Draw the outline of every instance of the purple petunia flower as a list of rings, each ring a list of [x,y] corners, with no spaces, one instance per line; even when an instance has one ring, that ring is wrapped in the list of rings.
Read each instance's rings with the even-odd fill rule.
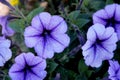
[[[16,57],[15,60],[15,64],[12,64],[14,65],[10,68],[9,73],[10,76],[12,80],[19,80],[17,79],[22,80],[43,80],[46,76],[47,72],[44,70],[46,67],[46,61],[43,59],[37,56],[34,56],[32,53],[28,52],[30,53],[25,54],[27,53],[23,53]]]
[[[2,34],[5,36],[11,36],[15,33],[14,32],[8,25],[8,17],[10,16],[4,16],[0,17],[0,24],[2,27]]]
[[[5,37],[0,37],[0,66],[4,66],[4,63],[10,59],[12,55],[12,53],[10,49],[8,48],[10,48],[10,44],[11,44],[10,40],[3,38]]]
[[[116,33],[115,33],[113,28],[111,27],[105,28],[105,26],[101,24],[96,24],[92,26],[91,26],[88,31],[87,34],[87,41],[82,48],[83,52],[83,54],[85,61],[86,64],[91,66],[92,67],[99,67],[102,63],[103,60],[107,60],[112,58],[114,53],[113,52],[116,48],[116,42],[118,41]]]
[[[52,58],[54,56],[54,52],[60,53],[61,52],[69,45],[70,41],[70,39],[67,34],[65,34],[67,30],[67,25],[65,21],[64,21],[62,17],[55,15],[56,16],[51,16],[50,14],[46,12],[43,12],[33,18],[31,24],[31,26],[27,27],[25,30],[24,34],[25,38],[25,42],[27,46],[31,48],[34,47],[36,52],[37,52],[38,55],[44,58]]]
[[[110,4],[112,5],[107,5],[105,8],[100,10],[95,13],[94,12],[93,19],[93,23],[96,24],[94,23],[99,23],[105,25],[105,27],[113,27],[114,28],[116,33],[117,33],[118,38],[120,41],[120,5],[116,4]]]
[[[109,64],[110,64],[108,72],[109,74],[109,79],[114,80],[120,80],[120,66],[118,62],[119,61],[111,61],[110,59]]]

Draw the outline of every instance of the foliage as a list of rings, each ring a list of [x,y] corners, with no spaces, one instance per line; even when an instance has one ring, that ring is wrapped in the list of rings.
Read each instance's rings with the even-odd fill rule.
[[[41,12],[46,11],[51,13],[51,14],[63,16],[66,21],[68,26],[68,32],[67,32],[71,40],[69,47],[68,47],[61,53],[53,55],[55,56],[51,59],[47,59],[47,67],[46,69],[48,74],[45,80],[53,80],[56,78],[56,74],[60,73],[60,79],[58,80],[100,80],[108,76],[107,70],[108,68],[108,63],[109,62],[105,61],[104,62],[100,68],[93,68],[86,65],[84,60],[83,59],[81,47],[77,52],[73,52],[74,55],[70,56],[69,56],[70,54],[69,53],[80,44],[80,43],[77,37],[77,33],[73,27],[72,28],[72,24],[76,25],[78,27],[79,31],[83,33],[83,37],[86,41],[86,36],[85,36],[89,27],[93,24],[92,19],[92,17],[93,13],[100,9],[104,8],[104,6],[110,4],[114,3],[114,0],[83,0],[80,10],[76,10],[76,8],[79,4],[79,0],[45,0],[48,2],[48,6],[46,7],[39,7],[40,1],[36,1],[36,3],[31,3],[30,5],[30,2],[25,3],[25,5],[33,7],[32,8],[31,10],[27,9],[27,7],[23,5],[19,5],[19,9],[21,13],[22,12],[23,15],[21,15],[17,16],[15,15],[19,15],[17,11],[14,15],[17,17],[17,18],[14,19],[9,21],[9,26],[16,32],[14,36],[8,38],[11,39],[12,43],[11,50],[12,48],[13,55],[10,61],[7,62],[4,67],[0,68],[0,80],[10,80],[8,73],[10,67],[14,62],[15,57],[21,53],[19,52],[30,52],[30,51],[36,54],[34,50],[31,48],[27,48],[24,42],[24,38],[23,36],[25,27],[29,26],[33,17]],[[120,63],[119,51],[120,53],[119,48],[120,42],[118,42],[118,48],[115,52],[115,54],[114,59],[118,60]],[[103,71],[104,65],[106,70]],[[28,0],[24,0],[26,1]]]

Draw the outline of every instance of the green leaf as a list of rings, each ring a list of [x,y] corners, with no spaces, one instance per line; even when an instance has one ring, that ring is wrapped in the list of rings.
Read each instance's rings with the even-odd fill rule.
[[[73,21],[73,24],[77,25],[80,29],[81,28],[86,25],[86,24],[90,22],[90,20],[89,19],[79,18],[81,19],[77,19]]]
[[[72,21],[74,20],[79,16],[80,12],[79,10],[75,11],[74,11],[68,14],[68,18]]]
[[[84,61],[85,60],[80,60],[78,66],[78,70],[80,74],[81,74],[85,73],[88,69],[88,65],[87,67]]]
[[[106,5],[114,3],[114,1],[112,0],[106,0]]]
[[[25,26],[25,21],[22,19],[16,19],[14,20],[9,22],[8,24],[14,31],[19,33],[23,33]]]
[[[86,18],[89,18],[88,15],[87,16],[85,14],[84,17],[83,16],[81,16],[80,11],[78,10],[77,11],[74,11],[69,14],[68,17],[73,24],[77,25],[79,28],[82,28],[85,25],[90,21],[89,19]],[[85,16],[86,16],[86,17]],[[81,18],[82,17],[82,18]]]
[[[62,68],[64,67],[60,67],[56,70],[59,74],[60,72],[60,79],[63,80],[75,80],[75,79],[77,75],[74,71],[68,69]]]
[[[48,72],[51,73],[55,70],[58,65],[58,64],[53,61],[49,61],[51,62],[48,62],[48,67],[47,65],[48,69]]]
[[[16,50],[20,50],[19,49],[24,52],[28,52],[29,51],[24,42],[24,39],[23,34],[19,33],[15,33],[17,34],[13,34],[15,35],[11,37],[13,43],[14,43],[20,48]]]
[[[32,11],[27,15],[27,19],[29,23],[31,22],[32,18],[43,11],[44,11],[44,8],[43,7],[39,7],[37,8]]]
[[[94,0],[94,2],[93,0],[91,4],[90,2],[90,7],[94,10],[98,10],[104,8],[105,4],[105,2],[101,0]]]
[[[79,75],[74,79],[77,80],[88,80],[86,76],[84,75]]]
[[[9,76],[7,74],[4,78],[4,80],[11,80]]]

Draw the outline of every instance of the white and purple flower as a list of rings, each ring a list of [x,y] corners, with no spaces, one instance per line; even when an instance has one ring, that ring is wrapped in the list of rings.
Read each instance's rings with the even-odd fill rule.
[[[117,34],[119,41],[120,39],[120,5],[116,4],[110,4],[112,5],[107,5],[105,8],[100,10],[95,13],[94,12],[93,18],[93,22],[94,24],[97,23],[103,24],[105,27],[113,27],[115,31]]]
[[[0,24],[2,27],[2,34],[5,36],[11,36],[15,33],[13,29],[11,29],[8,25],[8,17],[10,16],[1,16],[0,19]]]
[[[120,66],[118,62],[119,61],[111,61],[110,59],[109,64],[110,64],[108,72],[109,74],[109,79],[114,80],[120,80]]]
[[[87,41],[82,48],[83,52],[83,57],[84,55],[85,62],[88,66],[95,67],[100,67],[102,63],[103,60],[108,60],[112,58],[114,54],[113,52],[116,48],[116,43],[118,40],[116,33],[115,33],[113,28],[111,27],[105,28],[105,26],[101,24],[96,24],[92,26],[88,29],[87,36]]]
[[[63,18],[59,16],[56,15],[52,16],[48,13],[47,12],[43,12],[41,13],[38,15],[37,15],[32,19],[31,26],[27,27],[25,30],[24,34],[25,38],[25,42],[27,46],[31,48],[34,47],[36,52],[37,52],[38,55],[44,58],[51,58],[53,57],[55,52],[58,53],[62,52],[69,44],[70,43],[70,39],[66,33],[67,29],[67,25]]]
[[[10,76],[12,80],[43,80],[46,76],[47,72],[45,71],[46,65],[46,61],[43,59],[37,56],[34,56],[33,53],[29,53],[31,52],[27,53],[23,53],[16,57],[15,60],[15,64],[12,64],[14,65],[10,68],[9,72],[9,76]]]
[[[6,37],[0,37],[0,66],[4,66],[5,62],[9,60],[12,56],[12,53],[10,49],[11,41],[7,39],[4,38]]]

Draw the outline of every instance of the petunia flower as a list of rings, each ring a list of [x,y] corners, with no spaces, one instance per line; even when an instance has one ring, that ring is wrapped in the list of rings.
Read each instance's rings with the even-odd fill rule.
[[[1,16],[0,19],[0,24],[2,27],[2,34],[5,36],[11,36],[15,33],[14,32],[8,25],[8,17],[10,16]]]
[[[34,56],[33,53],[29,52],[30,53],[25,54],[27,53],[23,53],[16,57],[15,60],[15,64],[12,64],[14,65],[10,68],[9,72],[9,76],[10,76],[12,80],[43,80],[46,76],[47,72],[44,70],[46,67],[46,61],[43,59],[37,56]]]
[[[31,48],[34,47],[35,50],[38,55],[44,58],[51,58],[53,57],[55,52],[58,53],[62,52],[64,49],[65,48],[69,45],[70,41],[70,39],[66,33],[67,29],[67,25],[63,18],[59,16],[56,15],[52,16],[48,13],[47,12],[43,12],[41,13],[38,15],[37,15],[32,19],[31,26],[30,26],[26,28],[24,33],[25,41],[26,45]]]
[[[11,58],[12,54],[11,50],[10,49],[10,44],[11,44],[10,40],[3,38],[5,37],[0,37],[0,66],[4,66],[5,62],[9,60]]]
[[[116,42],[118,41],[116,33],[115,33],[113,28],[111,27],[105,28],[105,26],[101,24],[96,24],[92,26],[88,29],[87,36],[87,42],[83,45],[82,50],[83,50],[83,54],[85,61],[85,62],[88,66],[95,67],[100,67],[102,63],[103,60],[108,60],[112,58],[114,54],[113,52],[116,48]]]
[[[108,71],[109,75],[109,79],[114,80],[120,80],[120,66],[118,62],[119,61],[111,61],[110,59],[109,63],[110,65]]]
[[[116,4],[110,4],[112,5],[107,5],[105,8],[100,10],[95,13],[94,12],[93,18],[93,22],[94,24],[97,23],[103,24],[105,27],[113,27],[114,28],[116,33],[117,33],[118,38],[120,41],[120,5]]]

